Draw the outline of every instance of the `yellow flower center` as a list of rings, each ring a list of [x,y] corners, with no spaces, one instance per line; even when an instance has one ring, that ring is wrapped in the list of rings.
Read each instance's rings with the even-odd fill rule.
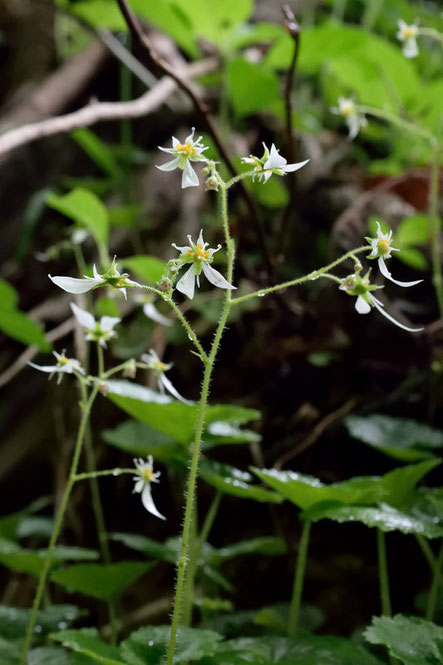
[[[407,40],[411,38],[416,36],[416,30],[415,26],[408,26],[402,29],[402,38],[403,40]]]
[[[204,250],[202,246],[203,245],[198,244],[195,249],[188,249],[187,254],[188,257],[192,257],[195,260],[208,259],[210,256],[210,251],[208,250]]]
[[[154,475],[152,468],[146,468],[142,470],[141,469],[140,473],[143,479],[148,482],[152,482]]]
[[[350,102],[343,105],[341,111],[343,117],[346,117],[350,115],[355,112],[355,110],[354,103]]]
[[[378,247],[381,252],[381,253],[386,254],[389,252],[390,246],[390,241],[386,238],[381,238],[378,242]]]
[[[193,156],[196,154],[196,150],[193,146],[191,142],[187,141],[184,145],[180,144],[177,144],[175,149],[179,152],[183,153],[189,157]]]
[[[163,372],[167,370],[168,368],[168,366],[164,363],[158,360],[154,360],[152,364],[152,368],[157,371]]]
[[[67,363],[68,365],[69,360],[66,356],[60,356],[57,361],[57,365],[60,366],[65,366]]]

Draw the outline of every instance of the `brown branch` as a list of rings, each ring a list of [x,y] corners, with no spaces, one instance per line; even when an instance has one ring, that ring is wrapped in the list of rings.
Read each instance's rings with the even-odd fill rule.
[[[154,49],[148,36],[144,31],[140,22],[132,10],[127,0],[116,0],[119,6],[134,41],[142,47],[151,63],[155,65],[165,74],[171,77],[177,85],[190,99],[205,125],[215,144],[220,155],[224,161],[232,176],[237,175],[237,171],[225,147],[222,142],[218,131],[209,109],[205,102],[200,98],[192,86],[172,67]],[[241,180],[238,185],[251,217],[269,277],[272,281],[273,268],[270,256],[266,246],[265,237],[258,217],[258,213],[253,198]]]
[[[356,397],[350,399],[342,406],[328,414],[316,424],[311,433],[295,447],[283,455],[275,462],[274,467],[275,469],[279,470],[290,461],[303,452],[317,441],[326,429],[336,422],[340,420],[351,411],[356,405],[358,401]]]
[[[137,99],[126,102],[94,102],[79,110],[66,115],[50,118],[39,122],[28,124],[9,131],[0,136],[0,157],[22,145],[56,134],[69,132],[80,127],[90,126],[101,121],[106,121],[141,117],[155,111],[176,88],[176,82],[164,77],[155,87]],[[184,78],[198,76],[213,70],[216,66],[218,61],[213,57],[199,62],[191,63],[180,73]]]

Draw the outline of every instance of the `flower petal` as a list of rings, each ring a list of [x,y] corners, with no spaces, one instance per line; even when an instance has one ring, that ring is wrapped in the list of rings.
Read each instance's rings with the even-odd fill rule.
[[[371,294],[369,292],[368,294],[376,309],[386,318],[397,326],[409,332],[418,332],[424,330],[424,328],[411,328],[404,325],[399,322],[390,315],[384,310],[381,302]]]
[[[61,371],[60,367],[56,365],[50,366],[40,366],[29,361],[27,364],[36,369],[43,372],[48,373],[52,373]]]
[[[187,404],[191,404],[193,403],[182,397],[178,391],[175,388],[170,380],[166,377],[164,373],[160,373],[159,379],[163,385],[166,390],[177,399],[182,402]]]
[[[168,318],[160,313],[154,305],[153,303],[146,303],[143,307],[143,311],[146,316],[157,323],[165,326],[169,326],[173,324],[173,321]]]
[[[180,161],[180,157],[177,157],[172,160],[162,165],[156,165],[156,168],[162,171],[170,171],[175,169],[178,168]]]
[[[393,278],[385,263],[383,257],[379,257],[378,262],[379,267],[380,271],[385,278],[398,285],[404,287],[410,287],[419,284],[424,280],[418,280],[406,282],[400,281]]]
[[[237,289],[228,282],[223,275],[213,268],[208,263],[202,262],[202,268],[205,275],[209,282],[215,286],[219,288],[226,289]]]
[[[404,43],[402,50],[403,54],[406,58],[414,58],[418,56],[419,52],[417,41],[415,37],[409,37]]]
[[[100,327],[103,332],[108,332],[112,331],[115,326],[119,323],[121,322],[121,318],[116,317],[104,316],[100,318]]]
[[[74,294],[78,294],[87,292],[105,283],[104,279],[98,279],[86,277],[87,278],[74,278],[62,276],[54,276],[48,275],[52,282],[65,291]]]
[[[191,299],[193,299],[194,295],[195,287],[195,268],[193,264],[190,267],[181,278],[177,284],[176,289]]]
[[[199,181],[198,177],[191,164],[189,160],[186,160],[183,168],[182,183],[182,188],[185,188],[199,185]]]
[[[270,151],[270,155],[268,159],[263,166],[266,171],[266,169],[283,168],[287,164],[287,160],[280,155],[274,144],[272,144]]]
[[[83,310],[74,303],[71,303],[70,306],[73,313],[78,322],[83,327],[87,329],[94,330],[96,323],[94,316],[87,311]]]
[[[141,496],[143,505],[146,509],[149,512],[155,516],[166,521],[166,517],[161,514],[157,509],[152,499],[150,483],[146,483],[142,491]]]
[[[371,310],[371,306],[363,297],[359,296],[358,297],[356,301],[355,306],[356,311],[360,314],[366,314],[370,312]]]
[[[307,164],[310,160],[311,159],[308,159],[301,162],[292,164],[288,164],[281,169],[285,172],[293,172],[301,168]]]

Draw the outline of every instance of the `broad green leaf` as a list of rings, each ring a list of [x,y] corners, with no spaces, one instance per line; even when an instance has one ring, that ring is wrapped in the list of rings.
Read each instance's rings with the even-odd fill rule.
[[[102,642],[98,637],[98,631],[94,628],[84,628],[80,630],[67,630],[52,634],[51,639],[61,643],[67,648],[84,655],[103,665],[124,665],[124,661],[121,657],[121,652],[119,647]]]
[[[443,627],[417,617],[409,617],[399,614],[392,617],[374,617],[371,626],[367,628],[364,635],[369,643],[383,645],[387,647],[391,656],[400,660],[405,665],[437,665],[443,662]]]
[[[0,665],[17,665],[20,661],[21,656],[23,651],[23,645],[24,641],[23,638],[19,639],[11,640],[6,640],[0,636]]]
[[[429,266],[429,262],[422,252],[414,248],[407,248],[402,250],[399,254],[397,258],[404,263],[409,266],[417,270],[427,270]]]
[[[251,499],[257,501],[279,503],[282,501],[282,497],[276,493],[252,484],[253,476],[249,473],[227,465],[205,459],[201,462],[199,472],[200,476],[204,481],[213,486],[220,491],[237,497]]]
[[[87,613],[73,605],[54,605],[38,611],[36,619],[36,624],[40,629],[36,636],[43,638],[48,634],[53,631],[66,628],[72,624],[75,620]],[[16,639],[24,636],[31,616],[31,610],[1,605],[0,608],[0,637],[9,640]]]
[[[0,280],[0,330],[7,335],[27,345],[36,345],[43,351],[51,350],[52,346],[45,338],[42,328],[17,309],[18,299],[18,295],[14,287],[4,280]]]
[[[50,537],[51,537],[54,525],[54,519],[49,517],[39,516],[24,516],[17,528],[17,538],[22,539],[32,537],[46,538],[49,542]]]
[[[430,219],[428,215],[421,214],[406,218],[399,225],[395,233],[396,246],[400,246],[401,249],[406,246],[422,244],[428,244],[430,237]]]
[[[133,420],[129,420],[112,429],[102,431],[102,438],[108,443],[132,455],[144,457],[150,455],[157,461],[169,462],[170,461],[177,461],[183,464],[187,464],[188,455],[185,447],[170,437],[140,422]]]
[[[3,308],[8,309],[15,309],[18,304],[18,295],[16,289],[6,281],[0,278],[0,301]]]
[[[25,508],[15,513],[1,517],[0,520],[0,542],[4,540],[16,541],[22,536],[19,532],[22,522],[27,519],[35,513],[46,507],[51,502],[44,497],[33,502]]]
[[[170,626],[147,626],[139,629],[131,634],[121,645],[122,654],[128,665],[163,665],[165,658],[170,632]],[[174,663],[184,663],[197,661],[204,657],[212,656],[216,652],[218,643],[223,637],[214,631],[183,627],[178,628],[176,649]]]
[[[213,0],[209,3],[205,0],[188,0],[184,7],[187,14],[192,21],[195,34],[205,38],[217,44],[221,43],[232,29],[248,19],[253,8],[253,4],[252,0]],[[183,6],[176,2],[172,2],[173,6]]]
[[[361,522],[369,527],[376,527],[385,532],[394,531],[399,531],[405,534],[418,534],[430,539],[443,537],[443,527],[423,517],[414,516],[398,510],[387,504],[382,503],[379,507],[374,507],[353,505],[349,506],[325,504],[318,504],[303,513],[303,518],[313,521],[328,519],[341,523],[350,522]]]
[[[131,270],[140,279],[149,284],[153,284],[160,280],[165,272],[165,263],[159,259],[153,256],[143,255],[138,255],[136,256],[128,257],[120,260],[120,262],[125,268]]]
[[[107,397],[127,413],[141,422],[169,436],[179,443],[188,444],[193,440],[194,432],[194,425],[197,414],[198,405],[182,403],[142,386],[126,381],[109,381]],[[208,426],[214,422],[221,422],[244,424],[260,417],[260,413],[256,410],[228,405],[208,406],[206,413],[206,422]]]
[[[179,538],[169,538],[163,543],[137,534],[121,533],[115,533],[111,535],[112,540],[123,543],[127,547],[142,553],[149,558],[158,559],[174,564],[176,563],[179,552],[180,542]]]
[[[105,207],[98,197],[89,190],[81,188],[76,188],[65,195],[59,195],[52,193],[48,194],[47,199],[48,206],[67,216],[81,226],[88,229],[92,233],[96,240],[99,247],[106,248],[108,240],[108,230],[109,224],[107,211]]]
[[[68,653],[64,649],[56,647],[49,647],[45,646],[33,649],[28,652],[27,665],[70,665],[70,661]]]
[[[112,226],[127,228],[132,228],[136,225],[142,214],[144,208],[139,204],[129,204],[125,205],[117,206],[108,209],[109,224]]]
[[[266,184],[257,182],[251,183],[251,187],[254,193],[254,195],[261,204],[270,208],[274,208],[281,207],[287,204],[289,199],[289,193],[284,183],[284,179],[278,177],[271,177]]]
[[[111,149],[93,132],[89,129],[85,128],[81,128],[73,131],[71,135],[75,141],[79,144],[92,160],[106,173],[114,178],[118,178],[123,175]]]
[[[250,62],[243,57],[239,57],[231,62],[228,66],[228,83],[231,101],[236,114],[241,117],[245,116],[252,115],[268,107],[271,103],[279,98],[280,92],[280,86],[278,78],[273,72],[269,71],[258,65]]]
[[[208,425],[205,435],[204,448],[219,446],[220,445],[235,444],[259,442],[261,440],[261,436],[257,433],[251,430],[242,429],[236,425],[222,421],[214,421]]]
[[[46,558],[46,550],[32,550],[23,548],[9,541],[0,541],[0,564],[17,572],[27,573],[35,575],[39,575]],[[76,547],[69,547],[57,546],[53,551],[51,565],[54,567],[65,561],[80,560],[94,560],[98,558],[98,553],[92,550]]]
[[[330,636],[299,636],[293,640],[288,638],[271,635],[263,637],[234,639],[223,643],[219,646],[217,654],[205,661],[205,665],[245,665],[249,664],[258,665],[377,665],[382,665],[381,661],[360,646],[346,639]]]
[[[286,544],[284,540],[278,537],[264,536],[241,541],[222,548],[211,548],[207,553],[206,558],[210,563],[219,565],[225,561],[240,556],[255,554],[260,554],[266,556],[276,556],[285,554],[287,550]]]
[[[112,564],[83,564],[71,566],[57,571],[51,577],[52,581],[64,587],[71,592],[78,592],[102,600],[110,600],[120,595],[124,590],[135,582],[148,571],[151,565],[143,562],[121,562]]]
[[[405,461],[411,461],[429,457],[432,450],[443,446],[443,432],[427,425],[411,419],[401,418],[377,414],[366,416],[348,416],[344,421],[351,436],[371,446],[380,450],[391,457]]]
[[[442,462],[438,459],[434,459],[426,460],[418,463],[397,468],[381,477],[381,482],[386,491],[386,496],[385,501],[394,507],[401,508],[410,498],[415,487],[423,477]]]

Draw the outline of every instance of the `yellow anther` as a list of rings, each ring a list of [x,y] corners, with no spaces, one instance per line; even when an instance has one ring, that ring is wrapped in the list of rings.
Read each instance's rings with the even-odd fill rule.
[[[153,470],[150,468],[145,468],[140,471],[141,476],[142,476],[145,481],[150,482],[153,480],[154,476]]]
[[[196,150],[193,146],[188,140],[184,145],[180,144],[177,144],[175,149],[179,152],[181,152],[187,155],[188,156],[193,156],[196,154]]]

